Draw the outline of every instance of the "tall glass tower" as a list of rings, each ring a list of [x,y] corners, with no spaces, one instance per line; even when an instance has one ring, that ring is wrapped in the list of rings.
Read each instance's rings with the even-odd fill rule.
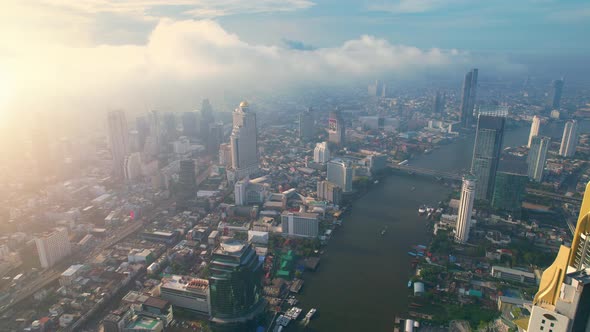
[[[246,322],[253,319],[256,315],[264,309],[264,301],[261,293],[262,289],[262,264],[251,245],[235,240],[230,240],[222,243],[213,253],[209,268],[210,272],[209,282],[210,286],[211,310],[212,321],[219,323],[233,323]]]
[[[505,117],[490,115],[479,115],[476,137],[471,168],[471,173],[476,177],[478,185],[476,189],[475,199],[482,200],[490,199],[494,190],[495,178],[502,148],[505,121]]]

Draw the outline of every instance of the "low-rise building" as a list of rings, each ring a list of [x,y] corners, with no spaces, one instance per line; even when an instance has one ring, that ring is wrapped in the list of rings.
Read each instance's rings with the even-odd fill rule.
[[[209,315],[211,311],[209,281],[204,279],[192,278],[193,277],[173,275],[175,276],[163,278],[159,287],[160,291],[160,297],[168,301],[174,306],[197,313],[198,314]]]

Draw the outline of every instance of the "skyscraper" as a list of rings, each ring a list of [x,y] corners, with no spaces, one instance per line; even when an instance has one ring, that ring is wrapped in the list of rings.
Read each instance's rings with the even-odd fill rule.
[[[309,108],[307,110],[299,114],[299,138],[302,140],[307,140],[311,139],[314,135],[314,122],[312,110],[313,109]]]
[[[440,91],[437,91],[434,97],[433,98],[433,105],[432,112],[435,114],[441,114],[443,113],[444,105],[444,96],[441,95]]]
[[[176,122],[176,117],[174,113],[169,112],[164,114],[164,126],[166,141],[170,142],[174,140],[178,137],[178,134]]]
[[[533,137],[537,136],[539,133],[540,125],[540,121],[541,121],[540,117],[535,115],[533,118],[530,131],[527,147],[531,148],[531,144]]]
[[[218,152],[220,145],[223,141],[224,132],[222,123],[212,123],[209,128],[209,135],[207,143],[207,149],[208,153],[213,154]]]
[[[460,115],[461,125],[465,128],[471,126],[473,119],[473,113],[475,105],[476,99],[477,84],[478,76],[478,69],[473,69],[467,73],[466,73],[463,84],[462,91],[460,111]]]
[[[63,228],[56,228],[53,232],[44,234],[42,236],[35,238],[36,245],[40,261],[42,267],[47,268],[51,267],[71,253],[71,247],[67,229],[62,227]]]
[[[330,158],[330,151],[327,142],[320,142],[322,143],[317,143],[315,148],[314,151],[314,162],[324,164],[328,162]]]
[[[537,136],[533,137],[529,152],[527,161],[528,165],[528,177],[533,180],[537,182],[541,182],[546,161],[546,157],[547,153],[550,143],[550,137],[545,137]]]
[[[329,118],[329,129],[328,127],[329,135],[329,142],[342,147],[345,143],[345,126],[344,121],[341,114],[339,110],[330,112]]]
[[[214,122],[213,110],[211,105],[208,99],[203,99],[200,114],[200,134],[202,139],[206,142],[209,134],[209,129],[210,125]]]
[[[249,105],[246,101],[242,101],[239,106],[233,113],[233,129],[230,140],[232,152],[232,167],[235,173],[235,181],[251,175],[257,172],[259,168],[258,150],[257,141],[257,136],[256,113],[249,111]]]
[[[113,161],[113,175],[121,180],[124,176],[124,164],[125,158],[128,152],[128,131],[125,113],[119,110],[120,111],[112,111],[108,113],[108,118],[109,140]]]
[[[491,203],[493,208],[511,212],[513,213],[520,212],[522,202],[524,198],[526,186],[528,184],[527,167],[526,163],[523,159],[510,156],[506,156],[501,161],[496,176],[494,189]]]
[[[576,120],[569,120],[565,125],[561,143],[560,147],[559,154],[564,157],[571,157],[575,154],[578,142],[578,124]]]
[[[557,80],[553,81],[552,91],[551,96],[551,105],[553,109],[559,109],[560,107],[562,93],[564,84],[564,79],[559,79],[561,80]]]
[[[210,273],[209,281],[210,287],[211,315],[213,323],[234,323],[245,322],[254,318],[256,314],[264,309],[264,301],[262,295],[262,264],[251,245],[235,240],[230,240],[220,244],[213,252],[209,267]]]
[[[351,163],[347,161],[339,159],[334,159],[329,161],[327,167],[327,180],[337,185],[342,189],[344,193],[351,192],[352,190],[352,183],[353,171]]]
[[[192,112],[186,112],[182,113],[182,119],[183,135],[188,137],[192,139],[195,139],[198,135],[199,130],[198,129],[198,117],[196,112],[190,111]]]
[[[586,332],[590,326],[590,242],[590,185],[587,184],[571,246],[562,245],[553,264],[543,272],[539,285],[539,289],[533,300],[533,306],[529,320],[518,325],[524,331]]]
[[[471,168],[471,173],[477,178],[477,183],[475,199],[482,200],[491,198],[494,188],[496,174],[502,146],[505,121],[504,117],[485,115],[479,115],[476,137]]]
[[[455,242],[464,243],[468,241],[474,200],[475,196],[476,182],[477,180],[471,176],[465,176],[463,179],[459,208],[455,232]]]
[[[196,182],[196,178],[195,163],[193,159],[188,159],[186,160],[181,160],[180,163],[179,179],[178,183],[177,198],[176,202],[178,210],[183,210],[189,208],[192,200],[196,197],[197,187]]]

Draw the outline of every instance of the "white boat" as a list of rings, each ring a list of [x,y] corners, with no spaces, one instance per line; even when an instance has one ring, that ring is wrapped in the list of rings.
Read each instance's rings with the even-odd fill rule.
[[[306,314],[305,318],[306,320],[310,320],[316,312],[317,310],[314,308],[313,308]]]
[[[426,208],[423,206],[422,206],[418,209],[418,213],[421,215],[425,214],[426,212]]]
[[[378,184],[379,182],[380,181],[376,180],[375,179],[374,184]]]
[[[299,316],[301,314],[302,310],[301,308],[293,307],[292,307],[285,313],[285,317],[286,317],[292,320],[296,320]]]

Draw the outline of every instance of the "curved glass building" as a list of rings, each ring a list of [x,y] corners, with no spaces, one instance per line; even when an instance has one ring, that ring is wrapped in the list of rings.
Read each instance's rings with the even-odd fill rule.
[[[262,264],[251,245],[235,240],[231,240],[221,244],[213,253],[209,268],[210,272],[209,282],[210,286],[211,310],[212,320],[217,323],[232,323],[245,322],[252,319],[264,309],[264,303],[262,295]]]

